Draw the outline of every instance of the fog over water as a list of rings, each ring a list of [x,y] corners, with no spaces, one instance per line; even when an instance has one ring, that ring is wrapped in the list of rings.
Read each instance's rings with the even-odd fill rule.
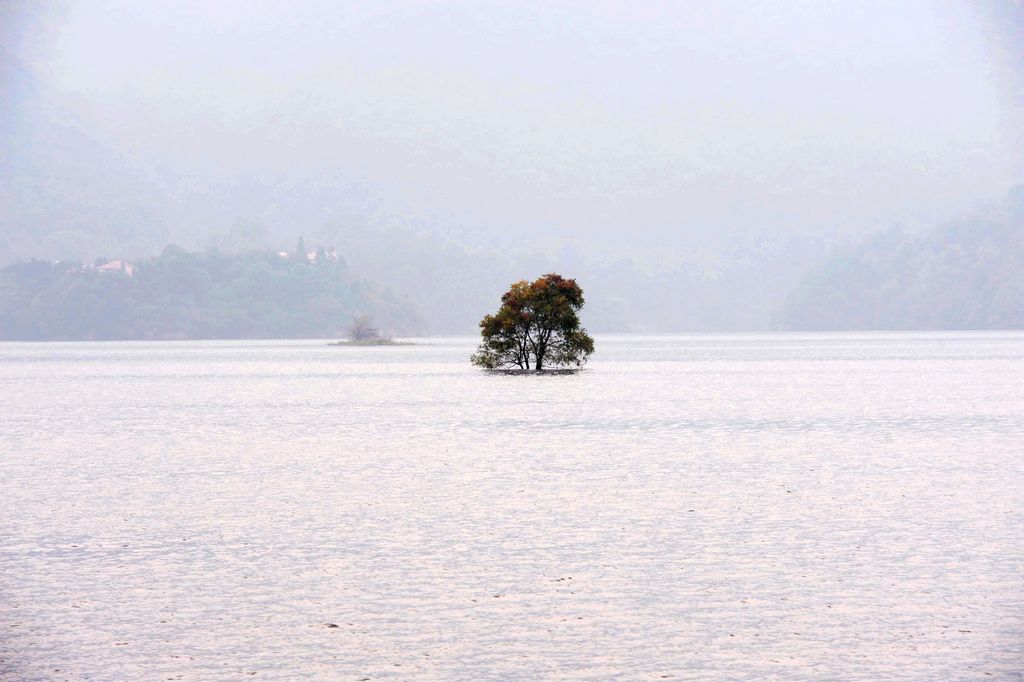
[[[1024,177],[1024,44],[1020,3],[993,0],[971,4],[922,2],[834,4],[770,2],[674,3],[274,3],[6,3],[0,15],[3,69],[0,264],[21,258],[144,258],[172,243],[191,249],[291,249],[300,233],[314,244],[336,244],[354,270],[410,298],[426,321],[418,331],[471,331],[475,304],[446,319],[421,293],[442,276],[434,272],[409,273],[408,262],[428,261],[438,269],[467,271],[493,255],[519,277],[558,268],[599,286],[595,324],[608,329],[765,329],[786,298],[815,267],[874,233],[900,227],[916,235],[956,222],[1005,221],[1008,191]],[[383,262],[359,243],[400,242]],[[482,285],[492,297],[508,284],[504,270]],[[672,311],[678,299],[695,300],[694,311]],[[965,317],[945,326],[978,326]]]
[[[343,218],[346,208],[506,247],[539,240],[549,249],[564,240],[608,248],[686,252],[702,242],[745,233],[863,231],[900,222],[932,224],[999,200],[1022,171],[1019,96],[1018,29],[1012,3],[861,3],[850,5],[727,2],[685,7],[673,3],[536,5],[413,3],[199,3],[190,7],[115,2],[44,5],[15,3],[7,12],[7,51],[70,111],[83,133],[118,155],[150,187],[173,191],[173,201],[153,210],[174,241],[198,240],[235,218],[261,220],[276,234]]]

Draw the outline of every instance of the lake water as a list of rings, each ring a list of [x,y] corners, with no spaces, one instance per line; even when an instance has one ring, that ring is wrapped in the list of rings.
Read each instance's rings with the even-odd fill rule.
[[[575,376],[493,376],[468,365],[473,339],[425,339],[419,347],[329,348],[322,341],[0,344],[0,679],[222,679],[512,679],[951,680],[1024,678],[1024,333],[923,334],[602,336],[589,369]]]

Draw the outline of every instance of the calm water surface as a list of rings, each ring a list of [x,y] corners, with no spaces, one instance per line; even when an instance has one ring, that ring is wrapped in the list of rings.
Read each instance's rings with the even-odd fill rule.
[[[0,679],[552,679],[919,680],[1022,679],[1024,660],[1024,334],[912,334],[601,337],[589,370],[571,377],[490,376],[467,365],[473,339],[430,339],[415,347],[333,348],[318,342],[0,344]]]

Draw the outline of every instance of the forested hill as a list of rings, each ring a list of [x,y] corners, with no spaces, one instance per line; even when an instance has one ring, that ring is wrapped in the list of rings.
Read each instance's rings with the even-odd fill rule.
[[[317,338],[338,336],[355,315],[369,312],[383,328],[399,333],[412,331],[419,324],[411,308],[384,287],[353,276],[342,259],[319,248],[311,257],[265,252],[226,255],[213,251],[203,254],[191,253],[170,245],[157,257],[131,262],[101,260],[89,267],[65,262],[30,261],[14,263],[0,270],[0,340],[169,339],[210,338]]]
[[[815,270],[789,295],[774,321],[776,328],[796,330],[889,330],[1024,329],[1024,222],[1019,211],[1005,221],[962,224],[915,236],[897,232],[883,233],[860,247],[832,257]]]

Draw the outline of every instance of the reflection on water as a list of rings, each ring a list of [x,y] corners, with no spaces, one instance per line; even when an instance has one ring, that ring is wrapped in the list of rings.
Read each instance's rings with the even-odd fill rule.
[[[0,678],[67,679],[393,678],[557,679],[1007,679],[1024,671],[1024,334],[956,334],[603,336],[588,370],[573,376],[494,376],[468,365],[473,339],[427,339],[420,347],[338,348],[315,342],[1,344],[0,352]]]

